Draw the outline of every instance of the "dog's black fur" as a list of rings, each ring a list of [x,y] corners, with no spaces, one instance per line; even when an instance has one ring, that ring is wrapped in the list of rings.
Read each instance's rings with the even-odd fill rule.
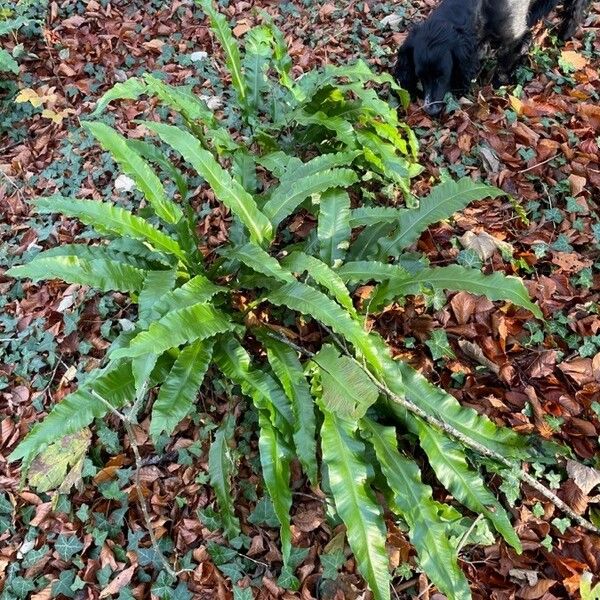
[[[531,40],[530,28],[555,8],[561,0],[443,0],[428,19],[413,28],[398,52],[394,73],[397,80],[413,97],[417,95],[417,84],[421,82],[425,99],[424,108],[431,116],[441,113],[444,97],[448,91],[464,93],[480,70],[480,59],[484,46],[488,45],[496,50],[498,63],[496,74],[496,83],[506,83]],[[563,40],[572,37],[582,19],[591,0],[563,0],[563,16],[559,35]]]

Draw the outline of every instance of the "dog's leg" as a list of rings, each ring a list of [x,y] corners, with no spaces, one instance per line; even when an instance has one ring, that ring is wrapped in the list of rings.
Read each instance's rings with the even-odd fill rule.
[[[530,5],[528,17],[528,24],[531,28],[539,21],[544,18],[555,8],[559,1],[560,0],[534,0]]]
[[[497,57],[498,64],[494,81],[496,85],[501,85],[509,83],[516,67],[523,57],[527,52],[531,39],[530,29],[528,25],[528,3],[523,1],[509,0],[508,4],[509,16],[509,25],[506,31],[502,32],[501,41]]]
[[[494,85],[505,85],[510,83],[516,69],[526,55],[532,39],[531,32],[527,31],[519,37],[510,41],[506,41],[504,46],[499,51],[497,57],[497,66],[494,81]]]
[[[558,34],[561,40],[565,41],[573,37],[579,25],[583,20],[591,0],[567,0],[564,4],[562,19]]]

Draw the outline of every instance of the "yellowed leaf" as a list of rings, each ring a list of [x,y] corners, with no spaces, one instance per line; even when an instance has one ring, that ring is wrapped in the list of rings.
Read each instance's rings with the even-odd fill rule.
[[[45,96],[40,96],[36,91],[30,88],[23,88],[16,97],[15,100],[16,103],[24,103],[28,102],[32,104],[36,108],[42,105]]]
[[[569,66],[574,70],[580,70],[584,68],[588,63],[588,59],[582,55],[577,52],[568,50],[563,50],[561,53],[561,61]]]
[[[78,432],[64,437],[58,441],[51,444],[32,462],[29,472],[29,482],[32,487],[36,488],[38,492],[42,492],[57,489],[62,493],[67,493],[72,486],[81,487],[81,472],[84,460],[91,438],[91,431],[86,428]]]
[[[521,115],[523,110],[523,104],[521,100],[516,97],[512,95],[509,95],[509,100],[511,105],[513,109],[517,115]]]
[[[76,112],[72,109],[65,109],[61,111],[55,111],[51,109],[44,109],[42,112],[42,117],[47,118],[51,120],[55,123],[60,125],[65,117],[69,114]]]

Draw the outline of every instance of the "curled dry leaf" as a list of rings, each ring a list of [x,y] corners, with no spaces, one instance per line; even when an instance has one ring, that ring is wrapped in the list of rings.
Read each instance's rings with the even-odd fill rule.
[[[497,375],[500,371],[499,366],[486,357],[481,347],[475,343],[464,340],[459,340],[458,342],[459,346],[465,355],[477,363],[489,369],[493,373]]]
[[[124,587],[130,583],[137,566],[134,564],[122,571],[105,587],[100,594],[99,598],[105,598],[114,594],[116,594]]]
[[[559,364],[559,368],[563,373],[571,378],[579,385],[584,385],[592,382],[595,380],[592,367],[592,360],[588,358],[578,358]]]
[[[551,579],[546,579],[538,581],[534,586],[523,587],[517,592],[516,596],[525,600],[536,600],[544,596],[557,582]]]
[[[600,470],[584,465],[576,461],[568,460],[566,466],[568,475],[573,479],[576,484],[585,494],[589,494],[593,488],[600,484]]]
[[[530,586],[534,586],[538,583],[539,579],[539,575],[537,571],[533,570],[523,569],[510,569],[509,572],[509,576],[514,579],[518,581],[525,582]]]
[[[492,257],[496,249],[502,250],[511,254],[513,251],[513,247],[509,244],[498,239],[484,231],[477,234],[471,231],[467,231],[460,239],[461,244],[467,249],[471,249],[475,251],[482,261],[486,261]]]

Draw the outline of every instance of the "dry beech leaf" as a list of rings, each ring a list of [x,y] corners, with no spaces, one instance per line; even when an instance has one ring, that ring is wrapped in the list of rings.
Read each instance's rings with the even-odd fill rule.
[[[503,249],[511,254],[513,249],[511,245],[498,239],[484,231],[477,234],[471,231],[467,231],[460,239],[461,244],[466,248],[474,250],[483,262],[492,257],[496,249]]]
[[[561,61],[569,66],[575,70],[580,70],[584,68],[588,63],[587,58],[577,52],[568,50],[563,50],[561,53]]]
[[[515,580],[520,581],[525,581],[528,585],[532,587],[537,584],[539,579],[539,575],[537,571],[533,570],[523,569],[510,569],[509,572],[509,576]]]
[[[497,375],[500,371],[499,366],[486,357],[480,346],[472,342],[465,340],[459,340],[458,342],[459,346],[465,355],[477,363],[489,369],[493,373]]]
[[[53,597],[52,590],[52,583],[45,588],[34,594],[30,597],[30,600],[49,600]]]
[[[566,466],[569,477],[573,479],[577,486],[587,495],[596,486],[600,484],[600,470],[584,465],[576,461],[568,460]]]
[[[536,600],[540,598],[546,594],[550,588],[556,584],[555,580],[548,579],[544,579],[537,582],[534,586],[526,587],[522,587],[516,594],[517,597],[526,600]]]
[[[584,190],[587,183],[587,178],[583,177],[573,174],[570,174],[568,179],[570,186],[572,196],[577,196],[581,194]]]
[[[116,594],[124,587],[129,584],[132,578],[137,565],[134,564],[122,571],[105,587],[100,594],[99,598],[104,598],[111,595]]]
[[[595,380],[592,367],[592,360],[588,358],[576,358],[567,362],[563,362],[558,365],[558,368],[572,379],[579,385],[584,385],[592,382]]]

